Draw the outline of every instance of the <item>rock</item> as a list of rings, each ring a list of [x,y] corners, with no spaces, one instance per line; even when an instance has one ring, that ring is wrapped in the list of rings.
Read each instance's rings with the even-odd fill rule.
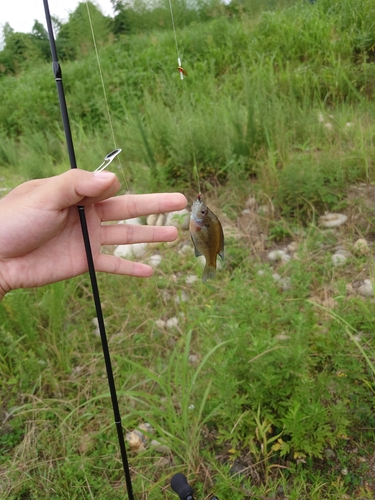
[[[196,262],[200,267],[204,267],[206,263],[206,260],[204,256],[202,255],[196,258]],[[223,266],[220,256],[219,258],[218,256],[216,264],[216,269],[218,270],[222,269],[222,265]]]
[[[138,453],[145,450],[145,445],[142,434],[139,431],[135,430],[134,431],[128,432],[126,435],[126,440],[128,443],[131,450]]]
[[[119,222],[120,224],[135,225],[142,225],[142,222],[140,218],[136,217],[136,218],[127,219],[123,221]]]
[[[336,253],[331,257],[333,265],[337,267],[338,266],[344,265],[347,260],[347,257],[348,256]]]
[[[194,253],[194,249],[192,245],[193,244],[184,244],[180,250],[179,249],[179,254],[184,255],[186,255]]]
[[[365,297],[371,297],[374,295],[373,291],[373,287],[372,283],[370,279],[365,279],[361,285],[357,288],[357,293]]]
[[[199,359],[199,357],[195,354],[190,354],[188,358],[188,360],[190,364],[195,365],[198,363]]]
[[[179,211],[176,211],[168,213],[166,219],[166,225],[171,225],[177,228],[185,230],[189,229],[190,219],[190,213],[186,208]]]
[[[164,321],[165,320],[159,319],[155,321],[155,326],[160,329],[164,329],[166,325],[166,322]]]
[[[319,217],[319,222],[323,227],[330,228],[338,227],[345,223],[348,219],[348,218],[345,214],[335,213],[329,213]]]
[[[258,214],[263,215],[269,214],[272,213],[272,208],[268,205],[260,205],[258,209]]]
[[[294,241],[292,242],[287,246],[287,250],[291,253],[295,252],[296,250],[297,252],[298,247],[298,243]]]
[[[127,257],[127,258],[132,256],[137,257],[139,258],[143,256],[146,250],[146,243],[134,243],[136,244],[125,245],[121,245],[117,246],[114,252],[114,255],[120,257]]]
[[[274,250],[270,252],[269,253],[267,256],[268,260],[272,261],[270,262],[275,262],[281,260],[284,255],[287,255],[285,251],[283,250]]]
[[[354,243],[352,249],[355,254],[360,255],[365,255],[369,254],[370,250],[366,240],[362,238],[360,238]]]
[[[171,452],[171,449],[166,445],[161,443],[155,439],[153,439],[150,444],[150,445],[155,451],[160,453],[167,454]]]
[[[281,257],[281,261],[285,263],[290,261],[291,260],[291,256],[286,253],[284,253]]]
[[[162,260],[162,256],[159,254],[155,254],[150,257],[149,262],[150,265],[156,267],[160,264]]]
[[[174,300],[176,304],[178,304],[188,302],[189,298],[186,292],[182,290],[176,295]]]
[[[158,218],[159,214],[150,214],[147,218],[146,222],[148,226],[149,225],[155,225]]]
[[[291,289],[291,282],[290,278],[281,278],[279,281],[279,283],[283,291],[287,291]]]
[[[328,448],[324,450],[324,453],[327,459],[334,459],[336,455],[335,454],[333,450]]]
[[[159,214],[159,215],[156,221],[155,225],[158,226],[163,226],[165,222],[165,215],[163,214]]]
[[[194,283],[198,280],[198,277],[195,275],[188,275],[185,280],[185,283],[188,285],[190,285]]]
[[[178,318],[176,317],[172,317],[166,321],[166,325],[167,329],[171,329],[177,327],[179,322]]]
[[[247,200],[245,205],[247,209],[248,209],[251,211],[255,211],[257,207],[257,201],[255,197],[249,196],[249,198]]]

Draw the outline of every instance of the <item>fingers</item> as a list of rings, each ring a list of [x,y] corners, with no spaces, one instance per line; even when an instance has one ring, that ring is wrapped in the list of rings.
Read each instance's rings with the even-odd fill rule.
[[[105,171],[94,173],[78,169],[72,169],[58,176],[47,179],[38,186],[33,192],[33,196],[38,196],[45,207],[55,210],[60,210],[78,204],[85,205],[95,203],[103,200],[115,195],[120,186],[115,174]]]
[[[133,276],[136,277],[144,278],[152,276],[153,270],[150,266],[141,263],[129,261],[119,257],[101,254],[100,253],[95,263],[95,267],[98,272],[104,272],[113,274]]]
[[[159,213],[174,211],[183,209],[187,203],[185,196],[180,193],[158,193],[154,194],[130,195],[119,196],[102,202],[97,207],[100,211],[102,221],[112,221]]]
[[[178,237],[178,232],[176,228],[171,226],[162,227],[150,226],[144,226],[128,224],[119,224],[115,225],[110,225],[102,226],[102,236],[101,241],[102,245],[114,245],[139,243],[164,242],[173,241]]]

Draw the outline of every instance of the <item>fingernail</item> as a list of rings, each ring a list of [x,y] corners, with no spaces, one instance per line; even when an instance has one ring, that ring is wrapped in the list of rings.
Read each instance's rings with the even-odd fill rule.
[[[102,170],[104,171],[94,172],[94,175],[97,179],[102,180],[106,180],[113,179],[115,176],[115,174],[111,172]]]

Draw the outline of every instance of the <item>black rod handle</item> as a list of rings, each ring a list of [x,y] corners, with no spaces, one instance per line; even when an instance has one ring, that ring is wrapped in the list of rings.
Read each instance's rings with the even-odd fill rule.
[[[193,495],[193,490],[190,485],[189,485],[185,476],[181,473],[176,473],[172,478],[170,483],[172,488],[179,496],[180,500],[194,500]]]

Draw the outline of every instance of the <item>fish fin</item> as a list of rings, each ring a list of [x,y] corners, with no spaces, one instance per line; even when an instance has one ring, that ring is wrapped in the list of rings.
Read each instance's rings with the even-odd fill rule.
[[[198,250],[195,244],[193,237],[191,237],[194,248],[195,257],[198,257],[202,255]]]
[[[202,281],[203,283],[208,279],[212,279],[215,277],[216,273],[216,268],[215,266],[206,264],[205,268],[204,269],[202,277]]]
[[[220,223],[221,238],[220,247],[220,251],[218,253],[222,260],[224,260],[224,235],[223,230],[221,225]]]

